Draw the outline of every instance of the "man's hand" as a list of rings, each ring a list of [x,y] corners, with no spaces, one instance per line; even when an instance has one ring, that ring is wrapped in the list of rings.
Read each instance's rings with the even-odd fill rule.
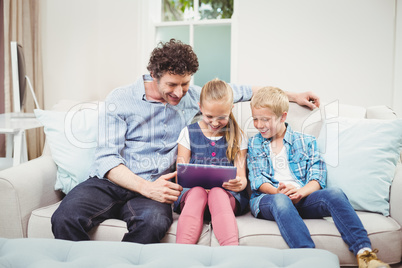
[[[166,203],[170,204],[177,200],[180,194],[183,189],[182,186],[170,181],[170,180],[176,176],[177,172],[167,174],[163,175],[153,182],[146,181],[142,190],[142,194],[148,198],[162,203]]]
[[[309,92],[296,93],[292,93],[288,92],[287,93],[289,100],[290,101],[295,102],[300,105],[302,106],[306,106],[312,110],[320,106],[320,100],[318,96],[313,93],[314,92],[309,91]]]
[[[224,182],[222,186],[224,188],[228,190],[234,191],[235,192],[239,192],[245,189],[246,185],[247,185],[247,181],[242,179],[242,178],[238,176],[234,179],[232,179],[227,182]]]
[[[300,105],[301,106],[306,106],[312,110],[320,106],[320,99],[317,95],[310,91],[306,92],[299,93],[286,91],[285,92],[290,102],[294,102]],[[253,96],[257,93],[259,89],[264,88],[260,86],[252,86]]]

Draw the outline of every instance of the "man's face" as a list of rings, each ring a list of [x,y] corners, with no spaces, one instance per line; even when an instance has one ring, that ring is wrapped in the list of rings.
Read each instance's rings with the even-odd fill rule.
[[[172,105],[177,105],[181,101],[182,97],[186,94],[189,89],[191,77],[191,75],[181,75],[165,73],[162,77],[157,80],[158,89],[162,99],[166,102]]]

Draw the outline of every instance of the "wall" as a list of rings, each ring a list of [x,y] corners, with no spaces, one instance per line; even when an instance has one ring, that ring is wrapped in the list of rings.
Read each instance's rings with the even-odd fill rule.
[[[397,73],[395,69],[395,1],[389,0],[324,0],[284,0],[280,1],[270,0],[254,0],[250,1],[238,0],[235,7],[236,28],[237,63],[235,67],[233,80],[240,83],[251,83],[261,85],[273,85],[289,91],[302,91],[311,90],[317,93],[326,103],[338,100],[343,103],[367,106],[382,104],[392,106],[402,115],[402,99],[395,101],[394,97],[402,95],[401,80],[395,86],[395,79],[401,76],[401,70]],[[399,5],[399,18],[402,18],[401,9]],[[401,38],[401,28],[399,28],[399,38]],[[401,59],[399,59],[399,69],[401,69]]]
[[[290,91],[314,90],[325,102],[340,101],[346,104],[355,104],[363,106],[386,105],[392,107],[402,117],[402,0],[235,0],[235,10],[232,37],[232,82],[260,85],[274,85]],[[112,5],[108,0],[41,0],[43,4],[43,33],[45,100],[45,107],[49,108],[59,100],[64,98],[84,100],[103,99],[113,88],[130,83],[144,72],[150,52],[154,45],[151,18],[156,13],[148,12],[156,7],[155,0],[115,0]]]
[[[402,118],[402,0],[397,0],[396,18],[396,22],[395,24],[396,28],[395,35],[395,59],[394,80],[394,86],[393,103],[392,108],[397,112],[398,116]]]
[[[133,82],[141,72],[139,65],[140,44],[139,39],[136,35],[140,28],[139,1],[127,0],[116,0],[112,2],[105,0],[41,0],[42,22],[42,38],[45,96],[45,108],[49,109],[61,99],[70,99],[86,101],[103,99],[113,88]]]

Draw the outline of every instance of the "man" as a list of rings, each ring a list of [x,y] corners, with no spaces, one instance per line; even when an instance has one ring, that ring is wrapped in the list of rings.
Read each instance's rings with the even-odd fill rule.
[[[99,142],[94,163],[90,171],[90,178],[77,186],[65,197],[52,217],[52,230],[56,238],[76,241],[89,240],[88,231],[110,217],[120,219],[127,223],[128,232],[122,240],[140,243],[156,243],[162,239],[173,221],[171,205],[180,195],[182,187],[170,180],[177,174],[173,171],[177,150],[177,140],[181,129],[188,125],[199,111],[198,104],[201,88],[197,86],[190,86],[191,77],[198,69],[198,59],[191,47],[173,39],[168,42],[161,44],[153,50],[148,66],[149,75],[144,75],[131,85],[116,89],[110,93],[106,99],[105,111],[99,117]],[[319,99],[310,92],[298,94],[287,93],[290,100],[312,108],[319,105]],[[249,100],[258,87],[232,85],[235,102]]]

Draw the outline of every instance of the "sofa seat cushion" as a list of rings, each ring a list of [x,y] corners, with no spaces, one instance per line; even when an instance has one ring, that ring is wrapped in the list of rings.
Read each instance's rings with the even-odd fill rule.
[[[54,238],[51,228],[51,217],[61,202],[58,203],[45,207],[34,210],[31,215],[28,225],[28,238]],[[124,235],[127,231],[126,225],[124,221],[116,219],[107,219],[98,226],[93,228],[89,233],[91,240],[116,241],[121,241]],[[174,222],[161,242],[166,243],[175,243],[176,239],[177,220],[180,215],[173,213]],[[204,224],[203,229],[198,244],[201,245],[210,245],[211,229],[209,224]]]
[[[103,241],[86,241],[78,242],[50,239],[6,239],[0,238],[0,263],[7,264],[14,268],[25,267],[130,267],[153,267],[157,268],[165,267],[281,267],[335,268],[339,266],[338,257],[327,251],[315,249],[292,249],[282,250],[270,248],[252,247],[212,247],[197,245],[169,244],[153,244],[145,245],[134,243]]]
[[[401,261],[402,245],[402,237],[401,228],[397,222],[393,219],[379,214],[359,211],[357,213],[367,231],[373,248],[382,248],[378,255],[384,261],[391,263],[397,263]],[[239,233],[239,244],[243,246],[253,246],[274,247],[280,249],[285,249],[289,248],[280,233],[276,222],[267,220],[254,218],[250,213],[237,217]],[[312,219],[304,220],[308,228],[317,248],[330,251],[339,257],[341,265],[356,265],[356,259],[342,239],[331,217],[323,219]],[[211,246],[218,246],[219,244],[212,231]]]

